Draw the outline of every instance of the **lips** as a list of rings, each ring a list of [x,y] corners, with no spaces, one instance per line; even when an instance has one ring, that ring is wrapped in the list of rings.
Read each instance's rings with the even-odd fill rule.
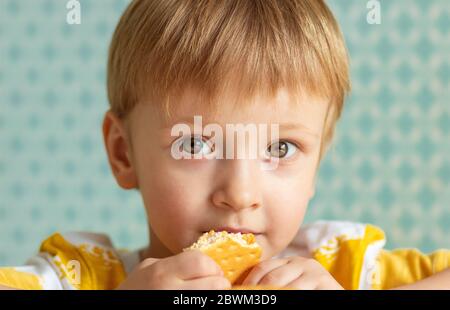
[[[250,229],[244,228],[225,227],[218,227],[216,228],[212,228],[215,232],[225,231],[229,233],[237,233],[246,234],[251,233],[255,235],[261,234],[260,233]]]

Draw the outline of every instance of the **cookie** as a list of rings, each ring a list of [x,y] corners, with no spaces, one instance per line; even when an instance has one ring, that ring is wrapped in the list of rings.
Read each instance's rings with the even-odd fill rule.
[[[217,232],[212,230],[206,233],[205,233],[191,246],[184,250],[199,250],[210,257],[220,266],[224,273],[225,277],[229,280],[231,284],[235,283],[239,278],[243,277],[248,273],[250,269],[258,263],[262,254],[262,248],[257,243],[254,234],[229,233],[225,231]]]

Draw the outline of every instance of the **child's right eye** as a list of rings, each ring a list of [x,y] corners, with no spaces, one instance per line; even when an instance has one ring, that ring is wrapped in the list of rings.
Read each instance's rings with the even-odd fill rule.
[[[200,136],[191,136],[187,137],[182,137],[175,142],[177,145],[177,149],[181,152],[188,155],[193,155],[200,154],[206,155],[211,154],[214,150],[214,144],[209,140],[204,137]]]

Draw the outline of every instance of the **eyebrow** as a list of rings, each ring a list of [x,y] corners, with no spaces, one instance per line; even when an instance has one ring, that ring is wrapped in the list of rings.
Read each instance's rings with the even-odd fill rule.
[[[284,124],[280,124],[279,126],[280,130],[300,130],[306,133],[307,134],[312,136],[316,138],[319,138],[319,134],[318,134],[309,128],[302,124],[298,123],[286,123]]]
[[[164,129],[171,128],[175,125],[178,124],[194,124],[194,117],[192,116],[186,116],[173,121],[168,121],[164,123],[161,127]],[[208,124],[208,122],[205,122],[205,118],[203,116],[202,118],[202,125],[204,124]]]
[[[288,131],[290,130],[294,130],[301,131],[309,135],[318,139],[319,139],[319,134],[315,132],[306,126],[300,123],[282,123],[284,124],[279,124],[279,129],[282,130]],[[188,116],[177,119],[176,121],[169,122],[162,127],[168,128],[167,129],[172,127],[176,124],[194,124],[194,117],[192,116]],[[207,121],[206,122],[204,117],[202,117],[202,126],[204,126],[211,123],[212,122]]]

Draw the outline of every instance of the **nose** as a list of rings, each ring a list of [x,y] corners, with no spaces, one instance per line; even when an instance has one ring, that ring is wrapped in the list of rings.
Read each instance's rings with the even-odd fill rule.
[[[230,160],[222,160],[223,170],[221,168],[221,182],[216,190],[212,193],[212,201],[215,207],[232,209],[235,211],[239,211],[248,208],[257,208],[261,206],[262,201],[262,193],[260,184],[259,167],[257,160],[247,159],[234,159]]]

